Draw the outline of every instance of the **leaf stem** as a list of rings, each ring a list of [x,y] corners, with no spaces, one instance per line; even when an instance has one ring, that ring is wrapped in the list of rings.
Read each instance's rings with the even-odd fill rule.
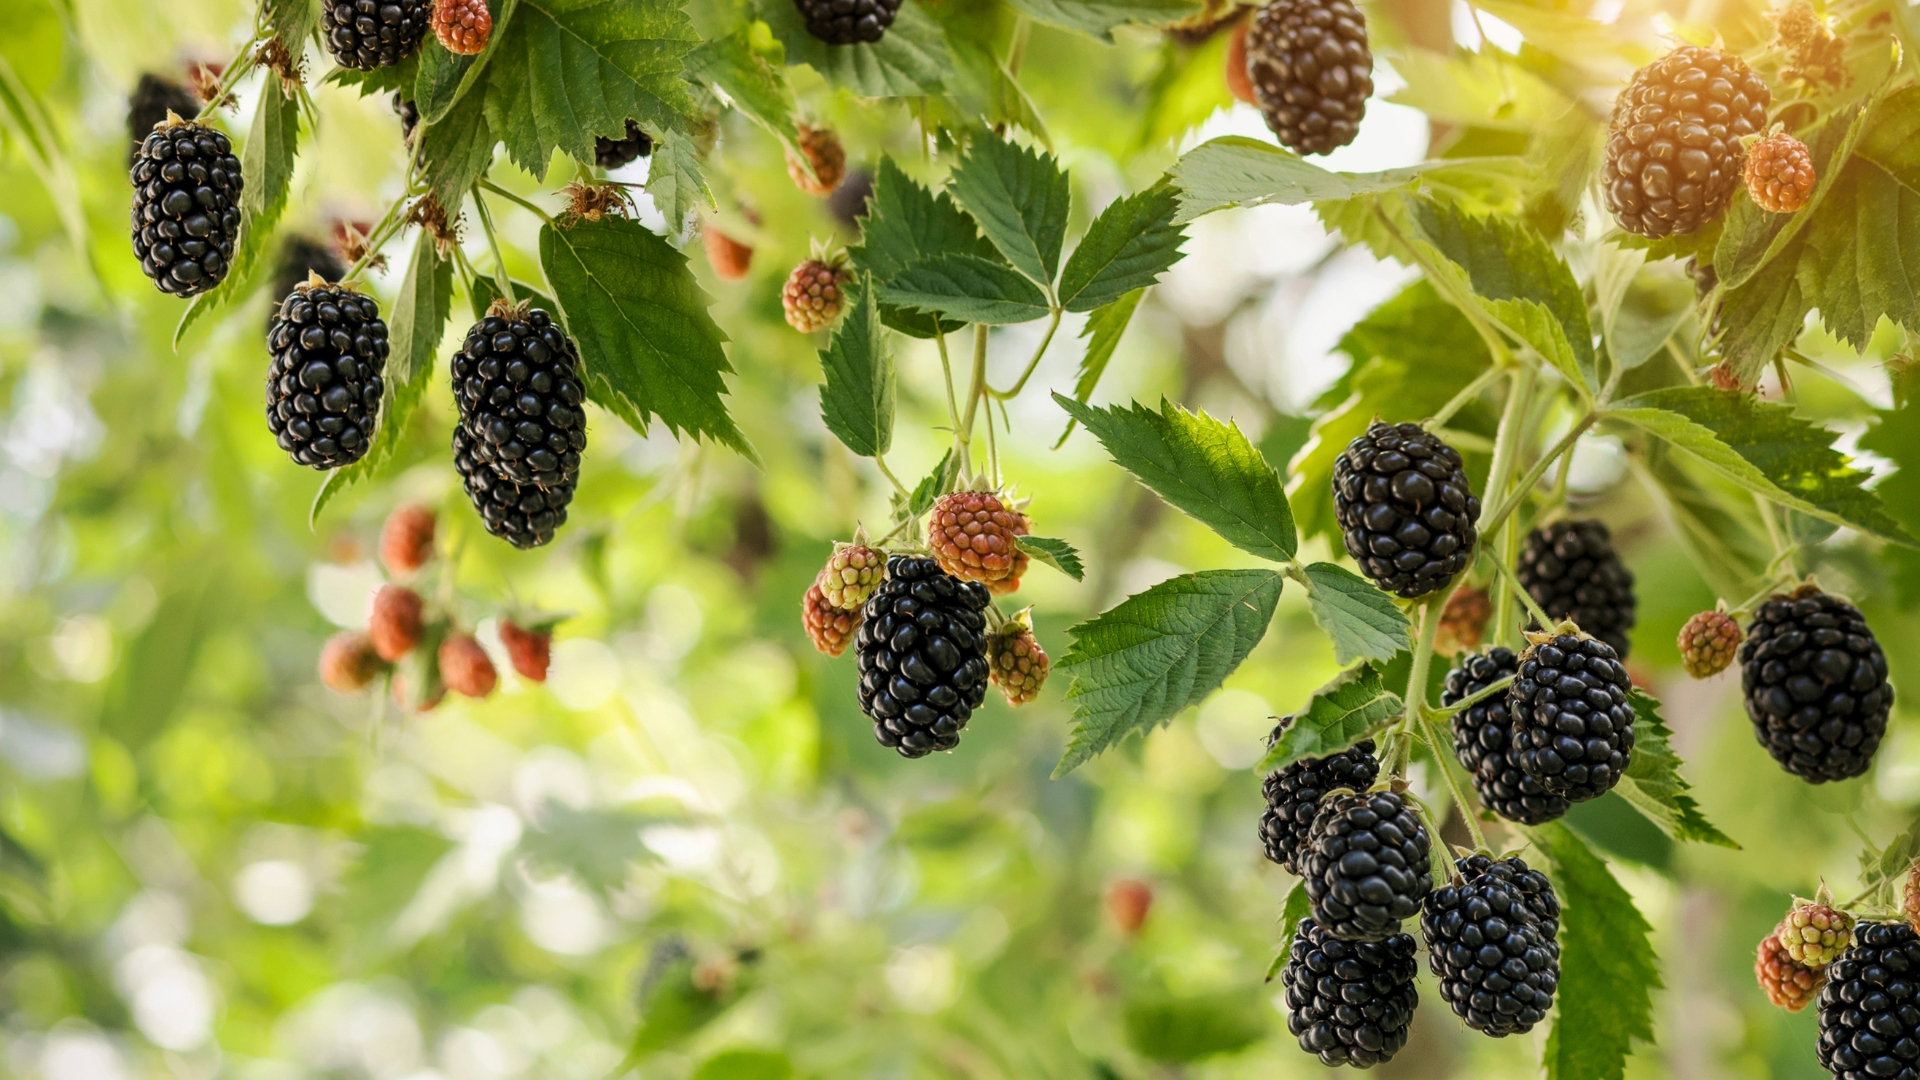
[[[1463,819],[1478,851],[1489,852],[1489,846],[1478,822],[1475,804],[1470,803],[1453,772],[1452,766],[1448,759],[1453,756],[1451,748],[1441,743],[1435,725],[1423,707],[1416,714],[1419,724],[1456,807]],[[1433,838],[1435,843],[1440,843],[1440,837],[1436,833]],[[1451,858],[1442,861],[1451,867]]]
[[[539,206],[528,199],[502,187],[488,178],[482,177],[477,183],[486,190],[509,200],[534,213],[550,225],[555,219]]]
[[[910,496],[910,492],[888,467],[882,454],[874,454],[873,459],[881,473],[889,480],[896,492],[904,496]]]
[[[957,438],[960,428],[960,419],[954,393],[950,362],[945,332],[940,330],[936,316],[935,336],[943,374],[943,383],[951,427]],[[956,449],[960,448],[957,441]]]
[[[479,220],[496,263],[495,273],[496,285],[502,298],[510,305],[515,302],[515,294],[502,249],[495,232],[489,210],[481,195],[480,183],[476,182],[471,193]]]
[[[1430,429],[1442,427],[1463,407],[1470,402],[1496,380],[1506,373],[1506,369],[1496,366],[1491,366],[1455,395],[1432,416],[1425,421],[1422,425]]]
[[[357,278],[377,256],[380,249],[397,229],[407,198],[404,193],[394,201],[369,233],[366,240],[366,250],[342,277],[342,283]]]
[[[961,472],[968,475],[972,473],[971,452],[971,438],[975,415],[981,399],[987,391],[986,376],[986,364],[988,337],[988,326],[976,323],[975,329],[972,371],[966,406],[957,432],[960,444],[961,458]]]
[[[1491,507],[1497,499],[1504,499],[1511,480],[1537,375],[1534,367],[1523,365],[1512,369],[1512,378],[1497,430],[1483,507]],[[1506,641],[1513,600],[1507,593],[1505,578],[1496,580],[1492,604],[1495,617],[1494,641]],[[1477,528],[1480,536],[1493,536],[1501,549],[1495,559],[1514,557],[1516,553],[1506,531],[1490,530],[1487,526],[1488,517],[1483,517]]]
[[[1539,625],[1544,629],[1553,627],[1557,621],[1547,614],[1517,580],[1512,570],[1497,560],[1494,564],[1496,571],[1511,590],[1520,600]]]
[[[1404,708],[1402,732],[1410,735],[1426,705],[1426,682],[1441,620],[1436,609],[1444,605],[1446,597],[1452,595],[1450,587],[1444,595],[1430,597],[1421,604],[1418,636],[1413,653],[1403,704]],[[1404,775],[1404,767],[1398,775]]]
[[[1513,681],[1513,676],[1506,676],[1463,698],[1455,704],[1429,710],[1429,714],[1434,720],[1448,719],[1490,697],[1506,691]]]
[[[1570,453],[1575,443],[1598,419],[1598,413],[1588,410],[1562,437],[1558,442],[1529,469],[1494,512],[1483,517],[1482,532],[1501,527],[1529,495],[1533,487],[1562,454]]]
[[[1012,387],[1004,391],[995,391],[989,387],[985,392],[991,396],[1004,401],[1018,395],[1034,373],[1041,359],[1053,339],[1062,319],[1063,309],[1056,306],[1052,310],[1048,327],[1040,343],[1020,377]]]

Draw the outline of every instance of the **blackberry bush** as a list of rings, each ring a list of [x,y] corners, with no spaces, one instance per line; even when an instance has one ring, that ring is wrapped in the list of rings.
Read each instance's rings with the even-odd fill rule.
[[[228,275],[240,226],[239,202],[243,186],[241,166],[226,135],[203,124],[170,116],[146,136],[137,153],[130,173],[134,191],[132,210],[133,247],[144,272],[163,291],[179,297],[192,297],[216,287]]]
[[[1914,1076],[1916,1059],[1920,1059],[1920,1002],[1914,1001],[1915,975],[1920,972],[1920,935],[1904,923],[1870,922],[1858,926],[1853,945],[1827,969],[1827,982],[1818,995],[1818,1062],[1837,1080],[1881,1080]]]
[[[538,546],[551,540],[571,501],[586,440],[584,393],[576,345],[544,310],[511,307],[497,300],[487,315],[470,329],[460,352],[452,359],[451,372],[460,420],[454,439],[455,464],[469,495],[490,532],[522,548]]]
[[[856,639],[860,708],[873,723],[876,740],[910,759],[954,748],[973,710],[982,704],[989,679],[985,609],[991,600],[983,586],[951,577],[931,558],[895,555],[888,560],[887,579],[865,605]]]
[[[389,347],[387,327],[374,300],[343,285],[328,284],[315,274],[281,301],[266,338],[272,357],[266,381],[266,411],[268,426],[280,447],[297,463],[319,469],[337,468],[361,459],[369,447],[378,420],[384,388],[383,376]]]
[[[1628,698],[1633,684],[1610,645],[1582,634],[1529,634],[1533,643],[1521,657],[1519,670],[1508,694],[1514,755],[1522,770],[1547,792],[1575,803],[1599,797],[1617,785],[1630,763],[1634,742],[1634,712]]]
[[[1602,165],[1602,188],[1608,208],[1623,229],[1650,238],[1692,233],[1724,213],[1740,183],[1744,155],[1740,138],[1764,131],[1772,92],[1738,55],[1685,44],[1637,72],[1614,104]]]
[[[1405,1044],[1418,998],[1416,944],[1411,935],[1396,932],[1379,941],[1357,942],[1341,939],[1308,918],[1299,923],[1281,979],[1288,1013],[1288,1027],[1302,1048],[1328,1066],[1347,1065],[1364,1068],[1389,1061]]]
[[[1302,856],[1306,851],[1310,830],[1325,793],[1342,787],[1356,792],[1367,790],[1377,779],[1380,767],[1372,740],[1365,740],[1348,749],[1322,758],[1297,762],[1267,774],[1261,786],[1267,806],[1260,819],[1259,830],[1265,856],[1294,874],[1302,873]],[[1277,741],[1293,718],[1284,718],[1269,737],[1269,745]]]
[[[1354,141],[1372,89],[1372,59],[1364,14],[1348,0],[1270,0],[1256,9],[1245,42],[1247,70],[1258,106],[1266,122],[1282,144],[1302,154],[1324,154]]]
[[[1569,807],[1567,800],[1550,792],[1522,769],[1513,752],[1511,712],[1507,693],[1496,693],[1453,715],[1451,725],[1455,754],[1470,775],[1481,805],[1509,821],[1536,826],[1563,816]],[[1442,705],[1452,706],[1519,671],[1519,658],[1510,648],[1496,647],[1483,653],[1467,656],[1448,673],[1442,696]]]
[[[322,0],[320,32],[335,60],[344,68],[369,71],[398,64],[417,50],[430,28],[433,11],[433,0]]]
[[[1470,564],[1477,539],[1475,522],[1480,512],[1480,501],[1471,493],[1459,453],[1415,424],[1374,424],[1339,455],[1333,471],[1334,504],[1346,549],[1379,587],[1409,600],[1439,590]]]
[[[1738,653],[1746,708],[1759,741],[1785,770],[1814,784],[1846,779],[1866,773],[1884,735],[1894,693],[1884,652],[1857,608],[1809,583],[1786,595],[1775,595],[1756,609]]]
[[[1628,633],[1635,624],[1634,578],[1615,553],[1608,528],[1597,520],[1558,521],[1529,532],[1515,571],[1520,581],[1539,606],[1553,619],[1572,619],[1582,631],[1609,644],[1622,660],[1629,654]]]
[[[1380,941],[1398,933],[1403,920],[1417,915],[1432,886],[1430,875],[1430,837],[1411,807],[1392,792],[1369,792],[1335,796],[1325,799],[1309,830],[1301,877],[1315,918],[1331,935],[1349,941]]]
[[[1458,860],[1453,880],[1428,895],[1421,918],[1422,935],[1441,996],[1470,1027],[1494,1037],[1525,1033],[1547,1016],[1559,981],[1559,905],[1550,881],[1516,857],[1496,861],[1481,854]]]

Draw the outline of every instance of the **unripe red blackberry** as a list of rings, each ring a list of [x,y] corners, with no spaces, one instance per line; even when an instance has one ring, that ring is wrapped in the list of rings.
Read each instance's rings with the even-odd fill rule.
[[[1112,883],[1107,890],[1105,901],[1109,915],[1120,930],[1129,935],[1137,934],[1142,929],[1150,911],[1153,899],[1152,887],[1146,882],[1132,879],[1124,879]]]
[[[164,292],[184,298],[199,295],[222,283],[229,271],[240,226],[240,200],[244,182],[241,167],[226,135],[206,125],[171,116],[145,136],[129,174],[134,190],[131,218],[133,247],[144,272]]]
[[[841,610],[855,611],[868,600],[884,579],[887,560],[887,553],[857,541],[855,543],[838,545],[819,575],[817,582],[827,603]]]
[[[1776,213],[1794,213],[1807,205],[1817,181],[1814,164],[1809,149],[1793,136],[1780,132],[1756,142],[1748,149],[1744,171],[1744,181],[1754,202],[1763,209]]]
[[[1560,974],[1560,949],[1557,942],[1560,908],[1549,880],[1515,856],[1497,861],[1478,854],[1457,861],[1454,879],[1426,897],[1420,926],[1441,996],[1470,1027],[1494,1037],[1525,1033],[1544,1018],[1552,1005]]]
[[[991,585],[1014,578],[1026,564],[1015,538],[1029,534],[1029,523],[1025,515],[990,491],[952,492],[937,499],[927,521],[927,545],[943,570],[961,579]]]
[[[328,284],[316,276],[297,287],[281,301],[268,328],[267,342],[272,358],[266,378],[266,419],[277,443],[296,463],[319,469],[332,469],[358,461],[370,447],[382,404],[385,365],[389,350],[388,331],[374,300],[343,285]]]
[[[1727,612],[1715,610],[1697,613],[1684,624],[1678,636],[1678,646],[1684,668],[1695,679],[1710,678],[1730,666],[1743,639],[1743,635],[1736,621]]]
[[[1231,32],[1225,64],[1225,80],[1229,91],[1235,99],[1257,106],[1258,102],[1256,92],[1249,73],[1247,41],[1250,30],[1250,20],[1242,19]]]
[[[424,603],[419,594],[403,585],[388,584],[380,587],[375,594],[369,618],[368,635],[375,651],[381,659],[391,662],[398,661],[418,645],[424,632]]]
[[[1034,636],[1029,614],[1023,612],[1005,625],[1000,632],[989,637],[987,647],[990,681],[999,688],[1011,706],[1017,707],[1037,698],[1050,671],[1049,657]]]
[[[1607,206],[1623,229],[1650,238],[1692,233],[1724,213],[1739,183],[1744,157],[1740,139],[1765,130],[1771,95],[1767,86],[1738,55],[1684,44],[1638,72],[1614,102],[1601,174]]]
[[[809,333],[829,327],[843,310],[845,299],[844,289],[852,277],[842,260],[824,260],[815,258],[803,261],[792,271],[782,289],[782,300],[786,321],[795,329],[803,333]]]
[[[1776,595],[1756,609],[1738,653],[1745,704],[1758,739],[1787,771],[1816,784],[1865,774],[1884,736],[1894,694],[1884,653],[1858,609],[1808,583],[1788,595]]]
[[[848,45],[879,42],[893,22],[903,0],[794,0],[810,34],[830,45]]]
[[[1475,522],[1480,512],[1480,501],[1471,494],[1460,453],[1415,424],[1374,424],[1340,453],[1333,468],[1334,505],[1347,551],[1378,586],[1409,600],[1439,590],[1470,564],[1477,539]]]
[[[1903,893],[1902,910],[1910,925],[1920,934],[1920,860],[1916,862],[1907,872]]]
[[[651,136],[641,129],[636,121],[630,119],[626,121],[625,136],[617,140],[596,136],[595,149],[596,164],[603,169],[610,170],[620,168],[642,157],[650,156],[655,146]]]
[[[534,682],[544,682],[547,676],[551,654],[551,631],[543,629],[531,630],[523,628],[510,619],[502,619],[498,625],[498,635],[516,673],[522,677]]]
[[[986,655],[986,609],[991,600],[984,587],[948,576],[932,558],[895,555],[890,558],[887,579],[865,606],[856,636],[860,706],[874,725],[875,739],[910,759],[954,748],[968,719],[984,698],[990,673]]]
[[[1364,1069],[1388,1061],[1406,1044],[1414,1010],[1418,1004],[1416,942],[1410,934],[1396,933],[1376,942],[1357,942],[1341,939],[1309,917],[1299,922],[1282,975],[1289,1028],[1302,1049],[1329,1066],[1346,1065]]]
[[[441,643],[437,656],[441,676],[448,689],[463,696],[477,699],[489,696],[497,686],[497,672],[490,658],[476,639],[469,634],[457,633],[448,635]]]
[[[322,683],[334,692],[345,695],[360,691],[387,669],[387,665],[374,650],[372,643],[366,634],[352,631],[342,631],[332,636],[324,645],[319,658],[319,672]]]
[[[1826,982],[1825,970],[1816,971],[1792,961],[1775,933],[1762,940],[1756,952],[1755,979],[1772,1004],[1791,1012],[1799,1012],[1812,1002]]]
[[[786,166],[789,177],[804,193],[820,197],[830,196],[846,174],[846,155],[838,135],[829,129],[815,128],[803,124],[799,126],[798,148],[805,161],[789,150],[786,155]]]
[[[1347,749],[1322,758],[1302,760],[1266,774],[1261,787],[1266,805],[1258,826],[1265,856],[1294,874],[1302,874],[1310,831],[1326,793],[1343,788],[1356,792],[1368,790],[1378,778],[1380,764],[1375,755],[1375,744],[1368,738]],[[1277,725],[1267,740],[1270,747],[1296,718],[1286,716]]]
[[[1821,902],[1799,901],[1774,931],[1783,949],[1794,962],[1813,969],[1824,968],[1833,962],[1851,943],[1855,920],[1852,915]]]
[[[861,616],[859,611],[850,611],[838,608],[828,602],[820,585],[816,581],[803,596],[802,613],[803,627],[817,651],[833,657],[841,655],[859,627]]]
[[[1516,567],[1516,576],[1535,602],[1553,619],[1572,619],[1583,632],[1608,643],[1622,660],[1629,655],[1628,633],[1636,623],[1636,602],[1633,576],[1615,553],[1607,526],[1598,520],[1557,521],[1529,532]]]
[[[402,577],[415,573],[432,558],[437,519],[432,511],[418,504],[403,504],[392,511],[385,520],[380,533],[379,550],[381,560],[391,574]]]
[[[1617,785],[1629,765],[1634,745],[1634,712],[1628,698],[1633,684],[1612,648],[1603,641],[1581,634],[1529,633],[1532,644],[1520,658],[1520,667],[1508,694],[1513,751],[1520,768],[1547,792],[1575,803],[1599,797]]]
[[[430,26],[442,46],[455,55],[477,55],[485,49],[490,39],[493,24],[486,0],[433,0]]]
[[[1492,613],[1491,598],[1483,588],[1464,586],[1454,590],[1442,611],[1435,646],[1436,652],[1449,656],[1472,651],[1479,647]]]
[[[433,0],[322,0],[320,32],[334,58],[342,67],[366,71],[398,64],[418,49],[429,28],[433,13]]]
[[[1417,916],[1431,888],[1429,834],[1400,795],[1383,791],[1326,796],[1310,828],[1302,869],[1303,883],[1316,921],[1331,935],[1346,941],[1380,941],[1399,933],[1402,920]]]
[[[709,223],[702,231],[703,244],[711,267],[716,275],[722,279],[731,281],[744,279],[750,271],[753,248],[730,237]]]
[[[1324,154],[1354,141],[1372,89],[1372,60],[1365,17],[1350,0],[1270,0],[1255,11],[1246,39],[1247,73],[1266,123],[1282,144],[1302,154]]]

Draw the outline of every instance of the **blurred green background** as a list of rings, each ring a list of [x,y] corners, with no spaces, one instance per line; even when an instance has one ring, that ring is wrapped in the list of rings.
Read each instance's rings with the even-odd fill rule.
[[[732,410],[766,464],[625,427],[596,411],[574,518],[551,549],[520,554],[483,534],[445,460],[453,407],[442,383],[390,482],[346,493],[309,529],[317,475],[287,462],[261,421],[266,293],[171,346],[181,307],[144,281],[126,239],[124,96],[141,72],[220,58],[248,34],[252,12],[234,0],[8,0],[0,53],[65,137],[98,278],[76,254],[48,192],[12,139],[0,166],[0,655],[0,1071],[43,1080],[606,1077],[636,1049],[643,1077],[1279,1078],[1324,1072],[1286,1033],[1276,985],[1263,985],[1288,876],[1259,855],[1257,761],[1269,729],[1337,670],[1296,591],[1287,592],[1267,640],[1206,704],[1058,781],[1047,780],[1069,726],[1060,684],[1017,713],[993,696],[954,754],[908,763],[875,744],[854,702],[853,663],[814,654],[799,627],[798,600],[835,539],[886,520],[886,484],[827,435],[816,416],[817,346],[781,322],[778,285],[812,240],[856,235],[786,179],[776,142],[732,115],[724,121],[712,171],[725,227],[757,248],[748,280],[721,283],[690,250],[732,343]],[[1611,795],[1573,815],[1654,924],[1667,987],[1656,999],[1659,1045],[1635,1053],[1630,1077],[1814,1077],[1814,1018],[1772,1010],[1751,980],[1752,951],[1795,893],[1850,889],[1861,832],[1883,842],[1920,806],[1920,729],[1903,697],[1875,770],[1861,781],[1814,790],[1782,774],[1750,737],[1732,673],[1698,684],[1679,673],[1674,632],[1714,597],[1616,450],[1597,438],[1575,460],[1575,502],[1611,523],[1641,586],[1634,667],[1660,696],[1705,813],[1745,849],[1676,847]],[[1304,415],[1349,362],[1333,348],[1343,331],[1411,274],[1334,243],[1308,209],[1272,207],[1206,217],[1128,334],[1098,400],[1167,397],[1236,419],[1281,467],[1305,438]],[[403,500],[438,507],[463,615],[495,649],[491,620],[511,604],[566,612],[545,687],[503,676],[502,693],[415,716],[320,688],[313,663],[326,636],[363,621],[379,521]],[[1022,78],[1076,184],[1077,219],[1153,179],[1201,135],[1262,132],[1217,78],[1225,39],[1179,49],[1142,30],[1110,46],[1036,27]],[[1083,433],[1052,451],[1065,417],[1036,391],[1014,405],[1001,457],[1041,532],[1076,543],[1091,569],[1083,583],[1036,566],[1022,591],[1056,660],[1071,624],[1176,571],[1248,564],[1250,559],[1134,486]],[[283,232],[325,237],[334,219],[370,220],[400,190],[401,136],[386,100],[313,83],[320,110]],[[1498,1043],[1463,1030],[1424,981],[1412,1044],[1381,1075],[1516,1078],[1534,1073],[1543,1031]],[[1888,329],[1863,358],[1813,333],[1801,345],[1834,368],[1794,383],[1807,413],[1857,435],[1894,403],[1884,363],[1907,347]],[[1843,535],[1820,550],[1822,580],[1863,604],[1902,685],[1920,687],[1920,627],[1873,550]],[[920,166],[910,103],[862,102],[794,70],[804,106],[868,164],[887,151]],[[1326,164],[1358,171],[1420,161],[1432,134],[1385,64],[1362,138]],[[904,343],[896,473],[922,475],[943,450],[937,361],[924,343]],[[1463,12],[1409,2],[1376,12],[1378,35],[1450,36],[1477,43]],[[1008,383],[1035,340],[1032,326],[994,332],[993,382]],[[538,280],[533,216],[501,220],[516,275]],[[1035,385],[1069,387],[1080,344],[1071,320]],[[556,208],[549,182],[498,165],[495,178]],[[374,290],[390,300],[407,245]]]

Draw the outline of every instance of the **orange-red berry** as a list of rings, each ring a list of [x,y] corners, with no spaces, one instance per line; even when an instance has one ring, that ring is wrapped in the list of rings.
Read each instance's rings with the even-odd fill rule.
[[[397,661],[410,652],[421,641],[424,625],[424,602],[415,591],[403,585],[388,584],[382,586],[375,594],[367,632],[374,649],[381,659],[391,662]]]
[[[1027,556],[1017,548],[1016,537],[1029,534],[1028,518],[990,492],[951,492],[937,500],[927,524],[927,544],[943,570],[956,577],[985,584],[992,592],[1012,591],[1027,563]],[[994,589],[997,584],[1012,582],[1005,589]]]
[[[405,504],[393,510],[384,522],[380,536],[380,557],[390,573],[403,578],[415,573],[432,558],[437,520],[432,511],[416,504]]]
[[[374,650],[367,634],[353,631],[343,631],[332,636],[324,645],[319,658],[319,673],[323,684],[333,691],[344,695],[358,692],[370,684],[387,666]]]
[[[1776,213],[1793,213],[1803,208],[1809,201],[1817,180],[1814,164],[1808,147],[1793,136],[1780,132],[1763,139],[1749,148],[1744,169],[1744,179],[1751,197],[1761,208]]]
[[[1001,633],[988,639],[989,679],[1000,689],[1010,705],[1017,707],[1038,697],[1050,670],[1049,657],[1037,641],[1029,626],[1017,622],[1011,624]]]
[[[1756,980],[1772,1004],[1791,1012],[1801,1011],[1812,1001],[1826,980],[1825,972],[1811,969],[1794,961],[1787,953],[1777,935],[1768,935],[1758,946],[1755,967]]]
[[[1119,929],[1130,935],[1137,934],[1143,927],[1153,902],[1153,890],[1147,882],[1130,879],[1123,879],[1112,883],[1107,891],[1106,906],[1109,914]]]
[[[704,245],[711,268],[720,279],[732,281],[744,279],[749,272],[754,248],[735,240],[711,225],[707,225],[702,232]]]
[[[1738,647],[1743,639],[1743,634],[1737,622],[1728,613],[1716,610],[1701,612],[1691,617],[1680,630],[1677,641],[1683,665],[1692,678],[1705,679],[1714,676],[1732,664]]]
[[[472,698],[483,698],[491,694],[497,685],[497,672],[490,658],[477,640],[469,634],[450,634],[442,642],[438,651],[441,679],[451,691]]]
[[[786,157],[787,170],[791,179],[803,192],[820,197],[830,195],[844,178],[846,170],[846,154],[838,137],[833,131],[800,125],[798,147],[805,159],[805,163],[790,150]],[[808,164],[812,171],[809,176]]]
[[[1243,19],[1234,29],[1228,45],[1225,67],[1225,76],[1228,89],[1235,98],[1245,103],[1257,105],[1254,87],[1248,71],[1248,61],[1246,44],[1250,21]]]
[[[807,334],[830,326],[844,308],[844,287],[851,275],[842,262],[807,259],[795,267],[783,287],[782,300],[786,321],[797,330]]]
[[[841,610],[828,603],[818,583],[807,589],[802,606],[803,627],[817,650],[829,656],[838,657],[843,653],[858,627],[861,617],[859,612]]]
[[[432,11],[431,25],[437,39],[448,51],[457,55],[475,55],[486,49],[492,30],[492,18],[485,0],[434,0]]]
[[[545,682],[549,668],[551,649],[551,632],[524,629],[509,619],[501,619],[497,632],[513,668],[521,677],[536,682]]]

